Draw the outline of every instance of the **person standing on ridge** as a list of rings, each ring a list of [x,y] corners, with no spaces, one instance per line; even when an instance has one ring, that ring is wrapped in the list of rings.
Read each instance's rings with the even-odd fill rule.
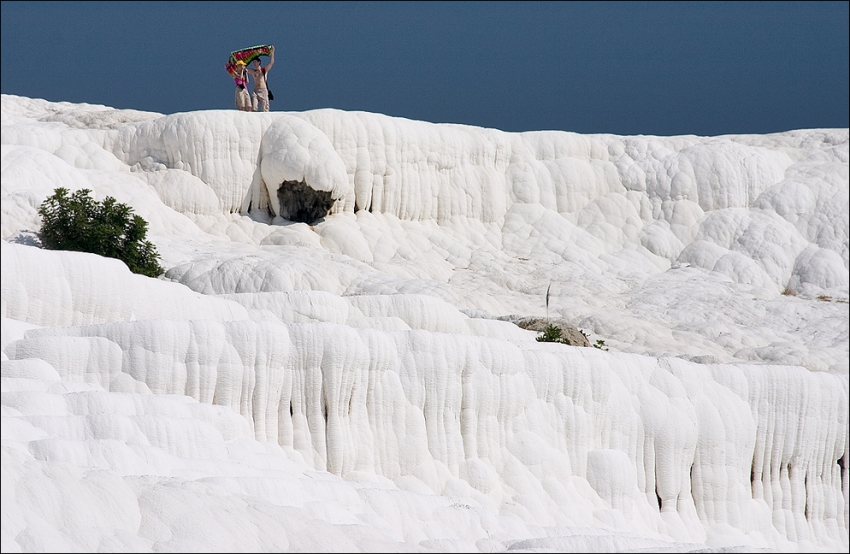
[[[259,56],[253,60],[253,68],[247,68],[247,71],[251,73],[254,82],[253,107],[253,111],[258,111],[269,112],[269,93],[266,78],[266,76],[274,64],[274,47],[270,46],[270,61],[266,67],[261,67]]]
[[[236,84],[235,102],[237,110],[251,112],[252,110],[252,106],[250,96],[247,89],[248,81],[248,77],[247,68],[245,62],[240,60],[236,62],[236,67],[239,75],[233,79]]]

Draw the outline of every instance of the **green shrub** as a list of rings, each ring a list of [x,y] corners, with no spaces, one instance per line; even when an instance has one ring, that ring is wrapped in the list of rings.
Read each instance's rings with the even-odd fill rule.
[[[118,203],[113,197],[108,197],[101,203],[94,200],[89,189],[81,189],[69,196],[67,189],[60,187],[42,203],[38,210],[43,222],[38,236],[46,249],[87,252],[118,259],[124,262],[132,272],[156,278],[165,271],[159,264],[160,258],[153,243],[145,240],[148,224],[142,217],[134,215],[129,205]]]
[[[566,338],[562,337],[562,332],[560,328],[555,326],[549,323],[544,330],[542,335],[535,339],[539,342],[552,342],[565,344],[569,344]]]

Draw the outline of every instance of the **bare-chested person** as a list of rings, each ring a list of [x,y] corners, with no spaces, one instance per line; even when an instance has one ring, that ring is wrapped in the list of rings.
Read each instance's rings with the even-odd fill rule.
[[[253,78],[254,88],[253,86],[254,93],[252,99],[253,107],[253,111],[259,111],[268,112],[269,108],[268,87],[267,88],[266,76],[274,64],[274,47],[270,47],[270,61],[266,67],[261,67],[259,56],[252,61],[253,67],[247,68]]]

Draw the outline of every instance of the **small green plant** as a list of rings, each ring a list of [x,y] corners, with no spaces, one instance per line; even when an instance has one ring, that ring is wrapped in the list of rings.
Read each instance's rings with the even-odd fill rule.
[[[535,339],[539,342],[552,342],[565,344],[569,344],[565,338],[562,335],[561,329],[549,323],[544,330],[542,335]]]
[[[590,345],[595,348],[600,349],[604,351],[609,351],[603,339],[597,339],[594,344]],[[588,340],[588,343],[590,343],[590,338],[587,332],[583,330],[579,329],[580,333]]]
[[[87,252],[118,259],[124,262],[132,272],[156,278],[165,271],[159,264],[159,256],[154,245],[145,239],[148,225],[144,219],[132,213],[132,209],[125,204],[117,203],[113,197],[107,197],[102,203],[94,200],[89,189],[81,189],[69,196],[67,188],[60,187],[42,203],[38,210],[43,222],[38,236],[46,249]]]

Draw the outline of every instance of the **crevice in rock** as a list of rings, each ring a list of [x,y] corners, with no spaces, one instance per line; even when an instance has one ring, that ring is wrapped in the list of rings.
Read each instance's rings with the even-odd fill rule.
[[[807,471],[804,481],[805,498],[804,505],[804,516],[808,521],[809,517],[809,510],[808,499],[809,495],[808,486],[808,473]]]
[[[695,498],[694,493],[694,483],[693,478],[694,464],[692,463],[690,467],[689,474],[689,480],[691,497],[692,501]]]
[[[659,512],[662,510],[662,505],[663,503],[658,490],[658,482],[657,465],[655,469],[654,483],[654,487],[655,493],[657,500]]]
[[[332,197],[331,192],[313,190],[303,181],[284,181],[278,189],[277,193],[280,206],[280,217],[292,221],[311,224],[327,216],[335,200]]]
[[[751,463],[750,479],[751,489],[751,497],[755,497],[755,458],[754,458]]]

